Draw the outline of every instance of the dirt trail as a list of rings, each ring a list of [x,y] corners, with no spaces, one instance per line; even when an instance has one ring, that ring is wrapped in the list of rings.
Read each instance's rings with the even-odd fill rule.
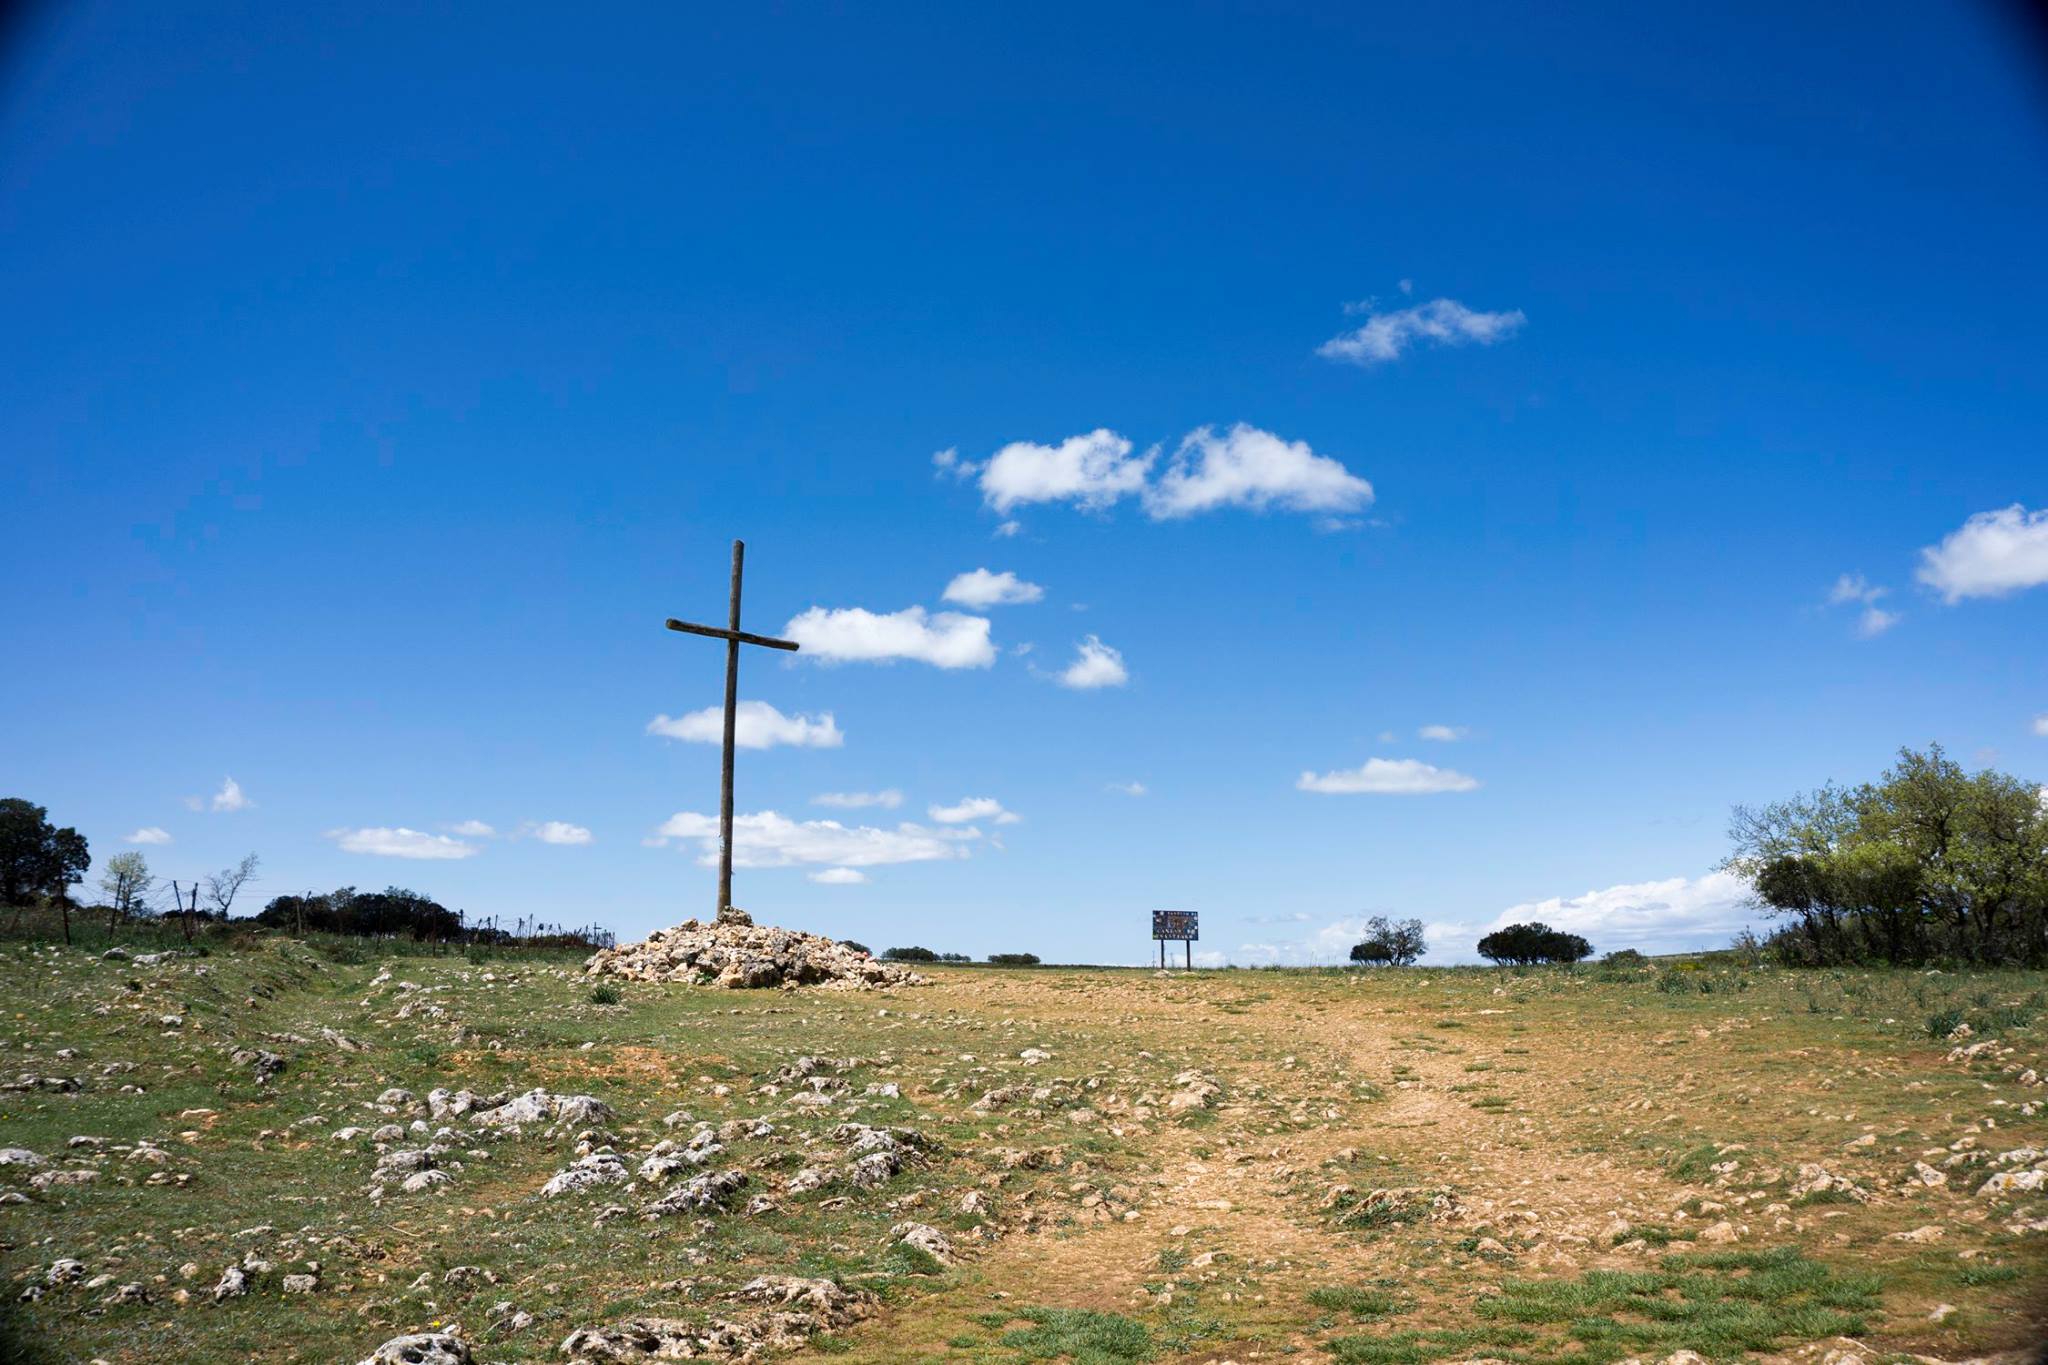
[[[1152,1291],[1176,1277],[1162,1270],[1162,1253],[1179,1252],[1192,1261],[1206,1253],[1249,1280],[1232,1298],[1237,1340],[1205,1343],[1185,1359],[1245,1359],[1313,1345],[1319,1312],[1302,1297],[1317,1286],[1399,1281],[1429,1295],[1469,1299],[1484,1286],[1461,1275],[1417,1277],[1417,1249],[1398,1239],[1332,1228],[1315,1195],[1340,1182],[1449,1188],[1459,1204],[1456,1222],[1430,1241],[1457,1240],[1475,1230],[1517,1242],[1512,1267],[1558,1273],[1612,1261],[1615,1220],[1668,1209],[1685,1196],[1663,1173],[1577,1152],[1543,1107],[1529,1108],[1550,1066],[1506,1078],[1515,1109],[1491,1113],[1472,1104],[1469,1053],[1404,1045],[1399,1037],[1413,1022],[1324,1012],[1310,1037],[1293,1007],[1251,1005],[1225,1016],[1229,1032],[1258,1046],[1225,1048],[1211,1001],[1164,1000],[1152,1012],[1157,1037],[1132,1036],[1133,1049],[1168,1039],[1200,1049],[1227,1096],[1213,1126],[1193,1131],[1162,1124],[1148,1151],[1154,1166],[1138,1176],[1150,1193],[1134,1218],[1013,1234],[984,1253],[954,1287],[866,1325],[855,1334],[856,1359],[899,1360],[942,1355],[951,1325],[1008,1306],[1044,1304],[1129,1313],[1163,1303]],[[1379,1083],[1384,1099],[1337,1103],[1338,1117],[1274,1133],[1254,1130],[1303,1105],[1302,1092],[1313,1088],[1313,1058],[1334,1072]],[[1050,1024],[1100,1025],[1085,997],[1012,985],[962,1005],[994,1016],[1026,1012]],[[1413,1179],[1378,1178],[1348,1168],[1353,1152]],[[1276,1064],[1258,1054],[1300,1053],[1302,1066]]]

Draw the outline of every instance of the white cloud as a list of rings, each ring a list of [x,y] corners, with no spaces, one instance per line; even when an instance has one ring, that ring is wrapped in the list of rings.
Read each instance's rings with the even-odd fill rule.
[[[586,828],[562,821],[545,821],[526,827],[526,832],[543,843],[564,846],[581,846],[590,844],[593,840],[592,832]]]
[[[856,809],[874,806],[892,810],[899,807],[904,800],[902,791],[893,788],[875,792],[830,792],[821,794],[812,798],[814,804],[838,808]]]
[[[1019,534],[1022,529],[1021,523],[1014,519],[1002,521],[995,529],[994,535],[999,538],[1012,538]]]
[[[453,860],[471,857],[479,851],[475,846],[446,836],[427,833],[403,827],[365,827],[329,831],[327,837],[335,840],[343,851],[381,856],[423,860]]]
[[[495,837],[496,831],[494,827],[481,820],[470,819],[445,827],[452,833],[459,836],[474,838],[488,838]]]
[[[860,608],[832,609],[814,607],[789,621],[783,635],[799,643],[807,656],[832,661],[861,661],[918,660],[945,669],[991,666],[997,654],[990,641],[990,622],[985,618],[948,612],[928,616],[923,608],[914,606],[891,614],[876,614]]]
[[[1732,873],[1717,872],[1698,878],[1675,877],[1663,880],[1618,885],[1572,897],[1556,897],[1515,905],[1501,912],[1486,929],[1535,921],[1586,937],[1600,952],[1629,947],[1653,951],[1681,951],[1688,948],[1723,945],[1737,930],[1757,920],[1759,913],[1751,904],[1748,884]]]
[[[796,822],[771,810],[735,817],[732,857],[736,866],[757,868],[811,865],[857,867],[963,858],[969,853],[955,832],[930,830],[907,822],[892,830],[862,826],[849,827],[832,820]],[[718,862],[718,821],[715,816],[682,811],[664,823],[650,842],[658,845],[673,840],[696,840],[699,845],[699,861],[708,867]]]
[[[1476,779],[1451,769],[1438,767],[1413,759],[1387,759],[1374,757],[1357,769],[1337,770],[1320,774],[1305,770],[1296,781],[1296,788],[1303,791],[1331,794],[1426,794],[1470,791],[1481,785]]]
[[[1838,605],[1853,602],[1871,605],[1890,591],[1885,587],[1871,585],[1862,575],[1845,573],[1840,575],[1830,591],[1827,600],[1830,605]]]
[[[2039,737],[2048,738],[2048,711],[2035,716],[2031,724],[2032,733]]]
[[[2033,513],[2017,502],[2005,508],[1976,514],[1935,546],[1922,549],[1918,580],[1940,591],[1950,605],[1968,597],[1994,597],[2048,583],[2048,507]]]
[[[1420,340],[1441,346],[1492,345],[1511,336],[1527,321],[1523,311],[1487,312],[1473,310],[1450,298],[1440,298],[1405,309],[1372,315],[1363,326],[1327,341],[1315,353],[1326,358],[1367,366],[1394,361]]]
[[[979,820],[988,820],[998,824],[1013,824],[1020,821],[1021,817],[1005,809],[997,799],[984,797],[969,797],[950,807],[930,805],[927,812],[930,819],[943,824],[963,824]]]
[[[1085,508],[1101,508],[1141,489],[1157,450],[1133,457],[1131,441],[1104,427],[1069,438],[1053,447],[1020,440],[1001,447],[980,470],[980,485],[987,505],[1004,514],[1021,504],[1069,500]]]
[[[1058,681],[1064,687],[1084,690],[1123,685],[1129,678],[1120,651],[1101,642],[1097,636],[1091,634],[1077,646],[1076,659],[1056,677]]]
[[[776,746],[835,748],[843,746],[843,735],[829,711],[819,716],[785,715],[768,702],[740,701],[735,708],[735,747],[762,750]],[[713,706],[673,718],[663,713],[647,724],[647,733],[692,742],[723,744],[723,706]]]
[[[1305,442],[1289,442],[1272,433],[1238,422],[1219,438],[1211,427],[1200,427],[1185,436],[1167,468],[1144,494],[1145,508],[1156,519],[1179,518],[1229,505],[1261,510],[1274,506],[1291,511],[1348,512],[1364,508],[1373,501],[1373,487],[1332,458],[1315,454]]]
[[[1142,797],[1148,794],[1148,789],[1143,782],[1133,780],[1126,782],[1112,782],[1106,785],[1105,790],[1114,793],[1121,794],[1132,797]]]
[[[236,812],[247,808],[251,805],[237,781],[230,776],[225,778],[223,785],[213,796],[210,801],[210,809],[215,812]]]
[[[849,867],[833,867],[807,874],[807,879],[814,883],[826,885],[852,885],[868,883],[869,879],[866,874]]]
[[[1840,574],[1827,595],[1828,606],[1856,604],[1863,606],[1854,629],[1860,638],[1873,638],[1884,633],[1903,620],[1902,614],[1875,605],[1891,591],[1885,586],[1872,584],[1861,574]]]
[[[1469,733],[1468,727],[1434,724],[1421,727],[1417,732],[1420,739],[1440,742],[1455,742],[1466,738]]]
[[[943,600],[975,608],[1037,602],[1043,598],[1045,592],[1041,586],[1019,579],[1013,571],[995,573],[980,567],[953,577],[944,590]]]
[[[172,836],[160,827],[149,826],[140,828],[125,836],[125,842],[138,845],[163,846],[173,843]]]

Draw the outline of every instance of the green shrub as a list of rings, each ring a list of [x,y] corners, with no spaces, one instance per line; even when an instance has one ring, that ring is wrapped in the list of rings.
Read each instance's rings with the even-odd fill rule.
[[[618,1005],[622,999],[622,994],[618,986],[610,982],[600,982],[591,988],[588,995],[590,1003],[601,1006]]]
[[[1960,1025],[1964,1022],[1964,1010],[1952,1007],[1929,1015],[1924,1026],[1927,1036],[1934,1039],[1945,1039]]]

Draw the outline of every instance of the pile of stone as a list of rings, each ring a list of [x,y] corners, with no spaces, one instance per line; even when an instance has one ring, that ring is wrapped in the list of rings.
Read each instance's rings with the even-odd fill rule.
[[[587,961],[588,975],[712,985],[735,989],[810,986],[844,989],[868,989],[926,984],[924,977],[903,967],[878,961],[863,951],[822,936],[774,927],[756,926],[745,912],[729,908],[708,924],[693,919],[671,929],[656,931],[641,943],[601,950]]]

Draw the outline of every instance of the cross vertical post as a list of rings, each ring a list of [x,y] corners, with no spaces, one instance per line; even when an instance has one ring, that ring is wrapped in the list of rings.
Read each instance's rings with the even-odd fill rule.
[[[741,630],[741,606],[744,542],[735,539],[732,548],[728,625],[724,629],[685,622],[671,617],[665,623],[668,629],[724,640],[727,647],[724,696],[720,798],[719,876],[716,909],[721,916],[731,907],[734,807],[734,783],[739,646],[749,644],[790,651],[800,649],[796,642],[752,634]]]
[[[733,633],[727,642],[724,698],[720,801],[720,861],[717,900],[720,914],[732,905],[731,897],[735,747],[740,615],[744,548],[743,542],[735,539],[732,550],[728,629]]]

